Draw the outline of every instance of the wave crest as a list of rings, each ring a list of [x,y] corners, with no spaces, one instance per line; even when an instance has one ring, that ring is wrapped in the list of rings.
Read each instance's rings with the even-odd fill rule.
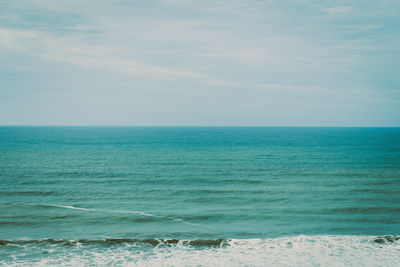
[[[58,240],[54,239],[32,240],[20,240],[16,241],[6,240],[0,241],[0,245],[8,247],[0,250],[0,266],[24,266],[28,265],[47,266],[61,265],[76,266],[180,266],[270,266],[400,266],[400,244],[398,236],[293,236],[286,237],[259,239],[223,239],[201,240],[157,239],[112,239],[90,240]],[[383,243],[377,240],[384,239]]]
[[[0,246],[13,245],[56,245],[71,246],[94,245],[110,245],[133,244],[150,245],[156,247],[156,246],[181,245],[196,247],[219,247],[229,245],[229,241],[233,239],[201,239],[191,240],[169,239],[137,239],[115,238],[111,238],[109,239],[90,240],[84,239],[75,240],[57,239],[50,239],[28,240],[0,240]]]

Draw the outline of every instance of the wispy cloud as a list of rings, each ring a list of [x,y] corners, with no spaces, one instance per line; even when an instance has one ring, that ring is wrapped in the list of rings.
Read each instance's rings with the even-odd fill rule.
[[[152,65],[142,63],[133,59],[125,59],[120,56],[121,51],[115,51],[111,48],[95,45],[84,44],[76,42],[72,42],[66,37],[58,37],[50,36],[46,34],[34,31],[8,30],[0,29],[0,42],[7,47],[11,49],[22,50],[27,53],[33,53],[36,55],[47,59],[64,62],[87,68],[103,68],[124,73],[128,75],[145,75],[153,77],[158,77],[178,79],[204,78],[204,74],[197,72],[185,70],[179,70],[162,66]]]
[[[346,13],[352,10],[350,6],[339,6],[337,7],[323,8],[322,10],[326,12],[327,14],[332,15],[336,15]]]
[[[399,29],[398,24],[400,3],[386,0],[375,3],[356,1],[350,3],[339,1],[328,2],[302,1],[285,2],[279,1],[210,0],[198,1],[164,0],[148,1],[74,1],[26,0],[3,3],[0,12],[0,55],[2,59],[0,70],[0,107],[11,109],[18,106],[36,106],[33,102],[28,105],[29,99],[37,99],[43,114],[51,114],[51,99],[66,107],[64,117],[79,120],[79,115],[68,115],[67,102],[75,100],[78,112],[87,109],[86,103],[101,113],[108,101],[116,109],[107,118],[123,116],[126,124],[138,123],[124,114],[136,114],[145,109],[150,124],[166,120],[165,124],[176,122],[187,123],[193,118],[199,122],[211,121],[215,124],[223,124],[227,120],[233,121],[236,115],[244,124],[246,117],[254,124],[278,123],[279,118],[265,117],[259,114],[270,114],[281,107],[277,102],[288,103],[281,124],[294,124],[289,115],[295,116],[299,107],[315,121],[324,121],[323,116],[334,117],[333,111],[350,121],[357,122],[361,114],[384,107],[376,117],[385,119],[385,115],[399,109],[395,104],[400,98],[398,87],[400,80],[396,70],[400,68]],[[358,110],[354,117],[345,115],[344,102]],[[14,111],[21,121],[30,111],[26,108]],[[325,105],[331,107],[324,113],[318,111]],[[0,123],[5,123],[8,119],[0,116]],[[391,124],[400,123],[400,119],[391,120]],[[19,91],[30,95],[25,97]]]

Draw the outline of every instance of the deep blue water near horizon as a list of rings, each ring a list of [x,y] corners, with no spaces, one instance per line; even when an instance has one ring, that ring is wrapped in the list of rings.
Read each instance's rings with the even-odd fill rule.
[[[400,128],[224,127],[7,127],[0,127],[0,240],[0,255],[8,262],[34,262],[48,256],[41,254],[44,249],[58,244],[55,240],[79,240],[101,246],[101,240],[108,240],[112,243],[143,243],[152,246],[152,240],[164,239],[191,240],[209,240],[213,245],[219,239],[260,239],[305,236],[373,236],[400,233]],[[37,252],[25,254],[22,244]]]

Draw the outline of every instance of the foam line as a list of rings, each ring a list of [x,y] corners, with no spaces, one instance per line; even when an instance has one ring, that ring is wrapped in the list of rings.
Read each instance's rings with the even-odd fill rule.
[[[171,220],[185,224],[195,226],[204,226],[199,224],[187,222],[179,218],[173,217],[156,215],[139,211],[132,211],[106,210],[96,209],[84,208],[66,205],[50,204],[25,203],[5,203],[8,204],[31,205],[38,206],[44,206],[61,208],[77,210],[83,211],[98,212],[114,213],[125,214],[136,214],[149,217],[164,218],[170,220]]]
[[[392,236],[393,241],[386,237],[387,242],[382,243],[375,240],[382,237],[370,236],[328,236],[310,236],[300,235],[274,238],[236,239],[189,240],[169,239],[115,239],[93,240],[56,240],[52,239],[36,240],[0,240],[0,245],[7,247],[0,260],[0,266],[53,266],[57,265],[80,266],[189,266],[195,265],[208,266],[349,266],[400,266],[400,243]],[[44,254],[43,251],[47,251],[51,253]]]

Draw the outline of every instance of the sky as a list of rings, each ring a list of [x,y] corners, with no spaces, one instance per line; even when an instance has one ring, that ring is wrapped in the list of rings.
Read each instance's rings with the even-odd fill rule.
[[[0,125],[133,125],[232,126],[400,126],[400,0],[368,0],[338,1],[296,0],[292,1],[272,0],[148,0],[144,1],[132,0],[19,0],[0,1]]]

